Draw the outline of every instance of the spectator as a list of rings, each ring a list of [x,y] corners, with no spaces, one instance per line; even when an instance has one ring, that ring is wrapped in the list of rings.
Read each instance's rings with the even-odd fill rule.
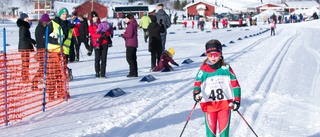
[[[21,72],[22,80],[25,82],[29,82],[29,67],[30,51],[34,51],[33,45],[37,44],[35,40],[31,38],[30,30],[29,18],[27,14],[25,13],[21,13],[16,23],[19,28],[19,42],[18,47],[20,54],[21,52],[22,64],[22,74]]]
[[[162,52],[164,52],[165,48],[166,40],[167,30],[171,25],[171,21],[169,16],[163,9],[163,4],[158,4],[158,11],[155,15],[157,18],[157,23],[159,24],[163,24],[165,29],[165,32],[163,33],[161,33],[162,47]]]
[[[75,26],[74,27],[72,34],[72,38],[70,48],[69,61],[72,62],[77,61],[78,63],[79,59],[79,53],[80,47],[79,43],[80,31],[79,32],[80,25],[80,21],[77,17],[77,14],[74,10],[71,15],[69,20],[68,21]]]
[[[87,55],[90,56],[91,56],[93,48],[88,44],[89,40],[88,22],[86,18],[85,19],[81,13],[80,15],[79,13],[78,18],[80,21],[80,25],[79,30],[80,34],[79,39],[79,51],[80,49],[81,43],[85,43],[84,44],[87,50]]]
[[[37,85],[40,81],[44,75],[44,65],[45,59],[44,61],[45,55],[44,56],[46,41],[45,42],[46,33],[46,27],[47,25],[50,21],[49,15],[47,14],[43,14],[35,30],[36,46],[37,50],[36,59],[38,61],[39,65],[39,67],[33,79],[32,80],[32,88],[34,89],[38,89]]]
[[[165,31],[163,25],[160,25],[156,22],[157,20],[155,16],[151,16],[151,21],[152,21],[148,28],[149,34],[149,52],[151,52],[151,69],[152,69],[157,65],[158,65],[162,51],[161,35],[160,33]]]
[[[125,19],[126,19],[127,26],[125,31],[123,35],[122,33],[122,37],[125,39],[126,53],[126,59],[129,65],[129,69],[130,69],[129,73],[127,76],[128,78],[133,77],[138,77],[137,58],[136,54],[137,52],[138,44],[137,31],[138,25],[136,20],[132,14],[128,14]]]
[[[139,24],[140,28],[142,28],[144,33],[144,37],[145,43],[147,43],[148,35],[149,34],[148,31],[148,27],[151,22],[149,15],[148,17],[147,14],[144,14],[142,18],[140,19],[140,23]]]

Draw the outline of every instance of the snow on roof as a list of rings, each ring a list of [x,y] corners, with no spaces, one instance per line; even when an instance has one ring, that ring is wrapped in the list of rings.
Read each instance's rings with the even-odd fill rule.
[[[189,7],[193,5],[197,4],[201,2],[206,4],[215,6],[215,4],[207,1],[200,0],[200,1],[192,3],[187,4],[184,8],[183,6],[183,10],[185,10]]]
[[[296,1],[292,2],[285,2],[285,4],[289,7],[310,7],[319,6],[319,4],[315,1]]]
[[[217,14],[224,13],[232,13],[232,11],[230,9],[222,7],[218,7],[215,9],[215,13],[219,13]]]

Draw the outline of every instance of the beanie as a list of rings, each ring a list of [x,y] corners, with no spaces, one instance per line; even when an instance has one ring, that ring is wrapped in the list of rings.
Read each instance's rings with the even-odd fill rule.
[[[65,8],[61,8],[58,13],[58,17],[59,17],[65,12],[66,12],[68,16],[69,13],[68,10]]]
[[[206,52],[206,53],[213,52],[222,52],[222,46],[220,42],[216,40],[211,40],[207,42],[205,46]]]
[[[25,13],[21,13],[20,15],[20,19],[23,20],[26,18],[28,18],[28,15]]]
[[[171,55],[172,57],[175,53],[175,52],[173,48],[169,48],[168,51]]]
[[[126,15],[125,18],[132,19],[134,18],[133,14],[130,14],[130,13]]]
[[[50,22],[50,19],[48,14],[43,14],[40,20],[40,22]]]
[[[99,17],[98,16],[97,12],[93,11],[91,13],[91,18],[95,17]]]
[[[71,14],[71,15],[76,16],[77,16],[77,12],[73,11]]]

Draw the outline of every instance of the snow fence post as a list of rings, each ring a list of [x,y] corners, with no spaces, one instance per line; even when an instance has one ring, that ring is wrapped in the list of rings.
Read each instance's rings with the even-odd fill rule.
[[[45,112],[46,98],[46,84],[47,86],[46,79],[47,66],[48,52],[48,26],[46,26],[45,39],[45,58],[44,62],[45,60],[44,65],[44,84],[43,97],[43,101],[42,105],[43,105],[42,111]]]
[[[4,56],[3,60],[4,64],[3,62],[4,68],[4,101],[5,117],[5,126],[8,126],[8,111],[7,96],[7,66],[6,59],[7,61],[6,52],[6,30],[7,29],[3,28],[3,48],[4,46],[3,52]]]

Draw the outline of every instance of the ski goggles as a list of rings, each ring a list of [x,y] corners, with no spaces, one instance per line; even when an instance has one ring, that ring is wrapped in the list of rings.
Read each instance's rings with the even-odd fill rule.
[[[217,57],[221,55],[221,52],[210,52],[205,54],[209,57]]]

